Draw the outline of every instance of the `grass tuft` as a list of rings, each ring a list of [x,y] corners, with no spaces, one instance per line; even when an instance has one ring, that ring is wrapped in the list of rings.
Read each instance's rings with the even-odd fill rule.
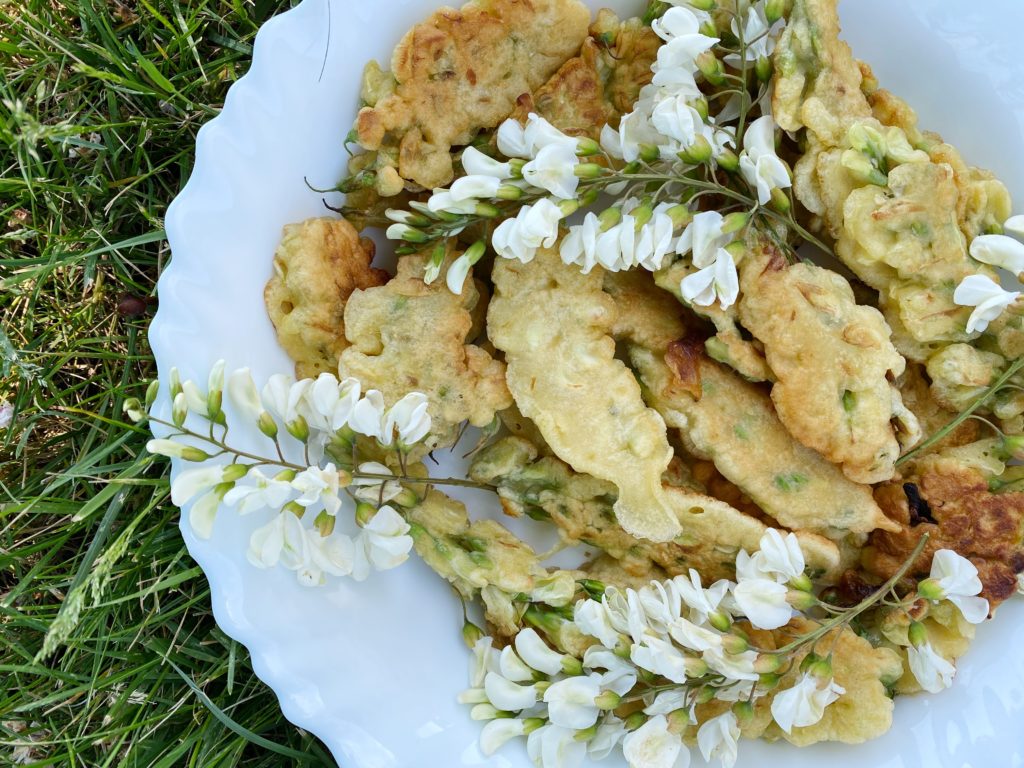
[[[290,3],[264,0],[22,0],[0,4],[0,406],[13,409],[11,426],[0,428],[0,680],[0,765],[213,767],[230,766],[335,765],[318,741],[283,720],[275,696],[253,676],[245,650],[215,628],[206,582],[183,548],[165,477],[165,465],[144,454],[145,433],[124,423],[120,407],[154,371],[144,332],[155,308],[154,282],[169,255],[161,222],[167,205],[190,174],[196,130],[220,110],[227,88],[246,70],[258,25]]]

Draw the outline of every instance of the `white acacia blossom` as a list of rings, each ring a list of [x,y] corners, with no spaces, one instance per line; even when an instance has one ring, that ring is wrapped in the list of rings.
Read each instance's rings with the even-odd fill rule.
[[[552,247],[558,238],[560,221],[563,217],[562,209],[548,198],[542,198],[532,205],[523,206],[514,219],[507,219],[497,226],[492,234],[491,243],[498,256],[519,261],[524,264],[532,261],[539,249]]]
[[[786,733],[791,733],[793,727],[804,727],[812,725],[820,721],[824,714],[825,708],[845,693],[845,689],[831,680],[824,681],[806,672],[793,687],[777,694],[772,701],[771,708],[773,719]]]
[[[735,714],[730,710],[718,716],[710,719],[700,726],[697,733],[697,744],[705,761],[709,762],[713,759],[718,759],[724,768],[732,768],[735,764],[738,754],[738,740],[740,736],[740,728]]]
[[[258,467],[253,467],[246,473],[245,484],[239,484],[227,491],[222,500],[228,506],[233,506],[242,515],[267,508],[278,510],[291,498],[296,490],[290,482],[265,475]]]
[[[768,114],[752,122],[743,136],[743,149],[740,155],[740,170],[744,178],[752,189],[756,190],[759,202],[762,206],[770,201],[774,189],[784,189],[793,185],[787,167],[776,154],[774,138],[775,125],[773,118]]]
[[[930,643],[926,642],[919,646],[912,646],[907,648],[908,664],[915,678],[924,690],[930,693],[938,693],[951,686],[956,669],[951,663],[936,652]]]
[[[658,715],[651,718],[638,729],[626,735],[623,741],[623,753],[630,768],[685,768],[689,763],[689,753],[683,745],[681,737],[669,730],[667,718],[663,715]]]
[[[760,59],[767,59],[774,51],[776,43],[776,30],[781,28],[781,24],[774,30],[766,15],[764,3],[758,2],[751,4],[747,9],[742,26],[743,39],[746,47],[745,54],[746,61],[756,61]],[[724,61],[734,67],[739,68],[742,64],[743,58],[738,54],[730,54],[724,57]],[[741,27],[738,19],[734,18],[731,25],[734,34],[739,38]]]
[[[1015,238],[1004,235],[982,235],[975,238],[970,245],[970,254],[972,258],[983,263],[1005,269],[1015,276],[1021,275],[1024,271],[1024,243]]]
[[[990,323],[997,319],[1005,309],[1015,303],[1021,294],[1017,292],[1006,291],[990,278],[983,275],[971,275],[964,278],[954,291],[953,299],[957,305],[975,307],[968,320],[966,327],[966,333],[984,332]]]
[[[793,617],[793,610],[787,601],[787,587],[769,579],[755,578],[740,581],[733,590],[734,599],[743,613],[755,627],[768,630],[784,626]]]
[[[365,526],[356,539],[352,577],[358,581],[364,580],[369,574],[371,568],[380,571],[395,568],[406,560],[414,542],[409,534],[410,526],[393,507],[386,505],[381,507]]]
[[[987,600],[978,596],[982,590],[982,584],[979,578],[977,569],[971,561],[948,549],[937,550],[933,557],[929,578],[918,586],[919,595],[934,600],[947,600],[957,606],[967,621],[975,625],[988,618],[989,604]]]

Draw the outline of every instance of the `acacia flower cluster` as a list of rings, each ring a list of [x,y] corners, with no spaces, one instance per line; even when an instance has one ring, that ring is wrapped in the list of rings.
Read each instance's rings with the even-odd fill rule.
[[[786,733],[819,723],[827,708],[847,692],[833,676],[831,655],[817,655],[817,642],[890,594],[902,573],[861,604],[847,610],[828,605],[830,619],[813,624],[818,628],[777,648],[760,649],[751,642],[748,629],[775,630],[788,626],[792,618],[822,605],[813,593],[796,535],[769,529],[753,555],[741,550],[736,559],[737,581],[720,580],[705,588],[697,571],[635,590],[610,587],[574,605],[573,624],[593,641],[580,658],[554,650],[531,628],[521,631],[507,647],[496,649],[491,637],[478,638],[473,646],[469,687],[459,700],[472,706],[472,718],[486,722],[481,733],[480,748],[488,756],[514,737],[526,737],[529,755],[540,768],[576,768],[588,758],[601,759],[620,746],[630,768],[686,766],[691,755],[684,739],[694,738],[705,760],[716,759],[727,768],[735,764],[741,730],[758,706],[766,706],[776,724]],[[948,549],[937,552],[930,578],[888,610],[904,612],[917,601],[951,601],[972,622],[982,621],[989,611],[973,564]],[[950,683],[954,669],[930,644],[923,624],[913,623],[908,651],[908,666],[926,690],[938,690]],[[721,701],[713,716],[698,721],[698,706]],[[923,541],[908,564],[921,552]]]
[[[957,287],[954,293],[954,300],[957,305],[975,307],[966,326],[966,333],[982,332],[1009,307],[1015,304],[1022,292],[1005,290],[988,276],[972,275],[965,278]],[[1019,279],[1024,273],[1024,215],[1010,217],[1003,225],[1003,234],[989,234],[976,237],[970,244],[970,256],[979,262],[1004,269]]]
[[[362,392],[360,382],[351,378],[340,381],[329,373],[298,381],[287,375],[272,376],[260,392],[247,368],[236,370],[226,377],[222,360],[211,370],[206,393],[193,380],[180,381],[176,370],[171,370],[171,423],[149,418],[175,431],[168,437],[151,439],[146,447],[151,453],[183,459],[199,466],[178,470],[171,483],[172,503],[189,509],[189,523],[199,538],[210,538],[219,507],[233,507],[241,516],[269,510],[274,517],[251,533],[247,557],[257,567],[268,568],[280,565],[295,572],[301,584],[322,585],[328,576],[349,576],[360,582],[373,570],[392,569],[406,560],[413,544],[409,526],[399,509],[415,501],[386,465],[376,462],[355,463],[358,436],[371,439],[380,450],[394,451],[399,461],[430,433],[431,423],[426,396],[413,391],[388,407],[379,391]],[[274,447],[275,457],[260,457],[233,451],[225,441],[229,428],[258,430]],[[343,507],[343,492],[353,498],[358,532],[353,537],[334,529]],[[302,448],[305,464],[286,462],[282,442],[285,433]],[[151,386],[145,407],[139,402],[126,403],[126,411],[139,421],[145,418],[158,390]],[[209,431],[199,432],[185,425],[190,416],[208,421]],[[224,393],[236,423],[229,425]],[[230,464],[218,461],[223,455],[231,458]]]
[[[651,25],[664,42],[652,67],[652,82],[642,88],[633,110],[613,125],[604,125],[600,142],[566,135],[538,114],[530,114],[524,125],[511,118],[499,126],[494,140],[501,158],[491,157],[473,146],[464,150],[461,161],[466,174],[446,188],[434,190],[426,203],[411,203],[412,211],[389,211],[388,237],[406,242],[402,253],[437,242],[424,280],[431,282],[438,277],[447,253],[443,242],[461,233],[473,222],[484,222],[495,255],[528,263],[540,248],[551,248],[562,238],[559,250],[563,261],[589,273],[596,265],[611,272],[639,268],[655,271],[692,250],[695,272],[685,279],[680,291],[687,300],[698,305],[730,307],[739,292],[735,253],[723,247],[694,248],[684,229],[703,214],[695,201],[707,193],[725,198],[719,208],[739,209],[745,226],[766,206],[789,211],[790,168],[776,155],[774,124],[763,84],[770,80],[770,56],[784,4],[771,0],[748,4],[732,21],[732,34],[740,41],[739,48],[722,48],[708,2],[676,3]],[[460,292],[469,269],[482,256],[488,240],[480,240],[448,267],[447,284],[456,293]],[[588,211],[581,222],[565,227],[565,220],[579,209],[592,205],[603,191],[621,198],[602,212]],[[714,87],[741,83],[744,92],[750,67],[762,85],[762,96],[754,101],[735,86],[714,94]],[[764,115],[748,122],[747,115],[756,102]],[[709,98],[721,105],[717,115],[710,115]]]

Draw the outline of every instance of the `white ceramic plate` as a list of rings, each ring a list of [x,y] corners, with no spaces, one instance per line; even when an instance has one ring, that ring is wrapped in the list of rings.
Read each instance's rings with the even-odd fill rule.
[[[204,378],[215,359],[226,357],[229,368],[249,365],[259,381],[292,367],[277,344],[261,296],[282,225],[324,212],[320,197],[305,186],[331,187],[342,174],[346,158],[341,145],[354,117],[360,71],[369,57],[384,61],[404,30],[433,10],[441,0],[306,0],[300,6],[269,21],[258,34],[251,72],[231,89],[222,115],[200,130],[194,174],[165,217],[174,258],[159,282],[160,308],[149,333],[163,380],[173,364],[186,376]],[[488,761],[475,747],[479,726],[454,699],[466,682],[467,654],[459,635],[460,611],[448,588],[418,560],[361,584],[339,579],[322,589],[302,588],[289,571],[253,569],[244,558],[249,531],[266,521],[257,514],[241,520],[230,512],[219,515],[211,541],[198,541],[185,523],[181,529],[189,550],[210,580],[214,613],[223,630],[249,648],[257,674],[275,690],[287,718],[323,738],[343,768],[380,768],[490,765],[510,768],[530,765],[521,746],[511,745]],[[1024,67],[1018,34],[1024,11],[1017,0],[844,0],[840,10],[855,53],[872,63],[883,85],[908,98],[928,126],[941,131],[975,164],[996,169],[1024,201]],[[740,767],[782,762],[793,768],[829,765],[833,768],[1024,767],[1024,649],[1019,642],[1024,600],[1002,607],[997,621],[982,626],[950,692],[898,700],[894,728],[880,740],[862,746],[822,745],[801,751],[784,744],[743,743]],[[635,13],[643,3],[621,0],[604,4]],[[477,497],[474,512],[491,508],[486,497]]]

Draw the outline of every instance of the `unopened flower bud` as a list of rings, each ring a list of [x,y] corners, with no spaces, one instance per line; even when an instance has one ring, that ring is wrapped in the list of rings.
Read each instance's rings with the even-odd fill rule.
[[[625,165],[622,169],[620,173],[626,176],[638,173],[643,169],[643,165],[638,159]]]
[[[318,531],[322,537],[326,537],[333,533],[336,520],[334,516],[329,514],[325,509],[318,513],[314,521],[314,526]]]
[[[174,400],[183,390],[178,369],[176,367],[172,367],[170,373],[169,393],[172,400]]]
[[[233,463],[226,466],[223,471],[222,476],[222,481],[233,483],[247,475],[250,468],[249,465],[238,463]]]
[[[484,637],[483,631],[477,626],[466,619],[462,629],[462,636],[468,648],[472,650],[475,646],[478,640]]]
[[[754,709],[752,701],[737,701],[732,707],[732,712],[740,723],[745,723],[751,721],[754,715]]]
[[[697,136],[694,142],[687,148],[678,153],[678,157],[686,163],[698,165],[708,162],[712,157],[713,152],[710,142],[703,136]]]
[[[301,442],[308,440],[310,434],[308,424],[303,416],[299,415],[296,419],[286,424],[286,429],[288,433]]]
[[[147,417],[141,401],[137,398],[128,398],[123,405],[123,411],[133,423],[139,423]]]
[[[743,653],[749,649],[749,642],[743,638],[739,637],[733,633],[722,637],[722,645],[724,650],[729,654],[736,655]]]
[[[910,623],[908,630],[908,638],[911,644],[915,647],[919,647],[928,642],[928,634],[927,629],[923,623],[916,621]]]
[[[698,69],[708,82],[714,85],[720,85],[725,82],[725,75],[724,68],[720,60],[710,51],[704,51],[696,58],[696,62]]]
[[[734,241],[725,246],[725,250],[730,254],[737,263],[746,255],[747,248],[745,242],[741,240],[734,240]]]
[[[147,411],[151,408],[159,392],[159,380],[155,379],[149,383],[146,391],[144,403]]]
[[[282,507],[282,512],[286,513],[290,513],[301,519],[305,515],[306,508],[294,501],[290,501]]]
[[[601,153],[602,149],[598,142],[588,137],[577,138],[577,149],[576,154],[581,157],[589,157]]]
[[[181,456],[184,460],[192,462],[201,462],[211,458],[211,455],[202,450],[191,446],[186,446],[183,450]]]
[[[715,158],[719,167],[728,172],[733,173],[737,171],[739,167],[739,157],[732,149],[725,149]]]
[[[759,81],[763,83],[767,83],[771,80],[773,72],[773,67],[771,59],[765,56],[760,56],[755,63],[755,73]]]
[[[409,245],[404,245],[395,248],[395,254],[399,256],[413,255],[413,254],[417,253],[419,249],[417,247]]]
[[[699,33],[707,37],[715,38],[719,37],[718,29],[713,17],[704,20],[700,25],[698,29]]]
[[[272,439],[276,438],[278,431],[278,426],[272,415],[268,412],[264,410],[260,414],[257,422],[259,430],[266,436]]]
[[[372,519],[376,515],[377,511],[376,507],[366,502],[360,502],[356,504],[355,517],[357,524],[361,527],[365,527]]]
[[[812,652],[803,659],[800,666],[800,670],[821,679],[831,679],[833,675],[831,656],[825,657],[821,657]]]
[[[207,415],[210,421],[217,423],[222,423],[223,419],[223,413],[222,409],[223,399],[223,394],[221,390],[217,390],[211,389],[207,395]]]
[[[621,208],[616,207],[612,207],[601,212],[598,216],[601,231],[604,232],[609,230],[616,226],[621,222],[622,216]]]
[[[647,716],[642,711],[638,711],[631,714],[623,720],[623,727],[628,731],[634,731],[641,727],[647,720]]]
[[[918,595],[928,600],[941,600],[945,598],[945,592],[936,580],[930,578],[919,582],[917,589]]]
[[[567,654],[562,657],[562,669],[564,673],[569,676],[577,676],[582,674],[583,670],[582,662],[577,658]]]
[[[622,697],[613,691],[609,690],[603,692],[595,698],[594,703],[599,709],[608,711],[616,709],[621,703]]]
[[[542,718],[528,718],[523,720],[524,728],[524,735],[528,735],[546,724],[546,720]]]
[[[590,187],[583,190],[579,196],[579,199],[581,208],[588,207],[596,202],[601,193],[599,189],[595,187]]]
[[[739,231],[745,227],[749,221],[750,217],[748,213],[744,212],[734,212],[724,217],[722,224],[722,230],[723,234],[731,234]]]
[[[593,579],[582,579],[577,582],[582,589],[592,598],[599,601],[603,596],[606,588],[603,582]]]
[[[388,227],[386,231],[386,237],[389,239],[415,243],[426,243],[429,237],[423,231],[404,224],[395,223]]]
[[[495,218],[499,216],[501,212],[498,207],[490,203],[481,202],[476,205],[474,211],[475,215],[484,218]]]
[[[760,674],[777,672],[782,667],[784,662],[779,654],[769,654],[760,654],[755,660],[753,664],[754,671]]]
[[[703,659],[695,657],[687,657],[684,663],[686,675],[691,678],[700,678],[709,673],[709,667]]]
[[[696,10],[708,12],[714,10],[717,6],[716,0],[688,0],[687,5]]]
[[[732,625],[731,619],[723,612],[719,611],[715,611],[709,614],[708,620],[712,627],[722,632],[728,632]]]
[[[397,223],[405,224],[414,227],[422,227],[429,226],[431,222],[429,218],[406,210],[394,209],[389,208],[385,212],[385,217],[391,221]]]
[[[646,684],[652,684],[656,681],[658,676],[652,672],[642,668],[638,668],[638,677],[640,681]],[[628,654],[625,658],[629,658]]]
[[[184,392],[179,392],[172,402],[172,422],[178,427],[182,426],[188,414],[188,406],[187,399]]]
[[[533,686],[537,694],[538,698],[542,698],[547,689],[552,685],[552,681],[546,680],[542,680],[537,682]]]
[[[603,167],[595,163],[579,163],[573,169],[574,175],[579,178],[588,179],[599,178],[605,171]]]
[[[498,199],[514,201],[520,199],[523,194],[523,190],[519,187],[512,185],[502,185],[497,190],[494,196]]]
[[[774,188],[771,193],[771,199],[769,202],[769,206],[778,213],[787,214],[790,212],[792,205],[788,194],[780,188]]]
[[[522,172],[523,168],[529,161],[518,158],[512,158],[508,161],[512,178],[522,178]]]
[[[801,574],[789,581],[789,586],[794,589],[809,592],[813,589],[813,584],[810,578],[805,574]]]
[[[486,242],[482,240],[478,240],[471,245],[464,253],[463,256],[469,263],[472,266],[479,262],[479,261],[486,251]]]
[[[769,24],[773,24],[780,19],[788,15],[790,11],[791,0],[766,0],[764,8],[766,18]]]

